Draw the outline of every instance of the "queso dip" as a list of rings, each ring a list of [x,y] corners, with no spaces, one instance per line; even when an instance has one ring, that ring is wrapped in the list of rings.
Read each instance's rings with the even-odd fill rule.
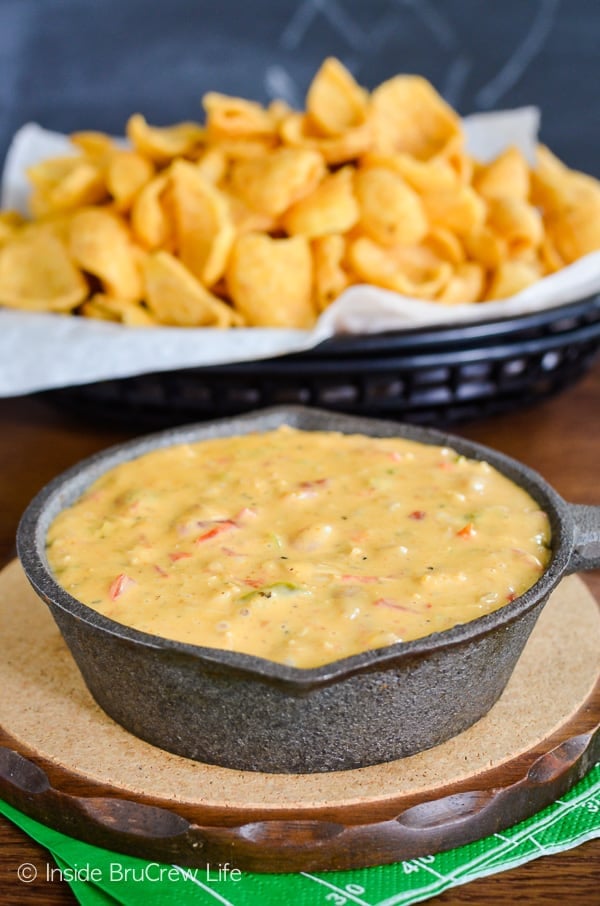
[[[429,635],[498,609],[532,586],[549,563],[549,518],[526,492],[486,463],[467,459],[449,448],[398,439],[281,428],[274,431],[181,444],[151,452],[108,471],[50,525],[46,553],[57,580],[74,597],[117,622],[172,640],[247,653],[298,667],[315,667],[362,651]]]

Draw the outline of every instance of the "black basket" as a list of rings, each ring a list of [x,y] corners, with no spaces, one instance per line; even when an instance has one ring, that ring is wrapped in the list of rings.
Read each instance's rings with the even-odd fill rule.
[[[600,344],[600,296],[535,314],[474,324],[368,335],[335,337],[306,352],[258,361],[155,373],[66,388],[42,394],[55,403],[96,419],[121,420],[144,427],[154,428],[236,414],[276,404],[295,403],[328,408],[347,413],[377,416],[423,424],[449,424],[508,411],[556,393],[578,379],[587,370]]]

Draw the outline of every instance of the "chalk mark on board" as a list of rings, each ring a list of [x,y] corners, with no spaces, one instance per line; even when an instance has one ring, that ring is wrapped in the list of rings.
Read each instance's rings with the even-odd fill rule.
[[[291,17],[281,34],[280,45],[285,50],[297,49],[301,45],[314,21],[320,17],[324,18],[347,45],[355,63],[355,75],[362,67],[366,56],[376,54],[397,30],[401,29],[403,16],[408,14],[417,18],[431,35],[437,46],[453,55],[440,89],[443,96],[454,107],[459,107],[473,64],[452,22],[434,0],[390,0],[388,7],[368,28],[362,27],[341,0],[303,0]],[[543,48],[554,25],[561,0],[538,0],[539,4],[527,33],[498,71],[475,95],[475,106],[485,110],[493,107],[518,81]],[[271,96],[281,96],[297,105],[299,98],[293,78],[283,66],[270,66],[265,73],[265,83]]]
[[[520,79],[531,63],[542,49],[554,25],[558,9],[560,4],[560,0],[541,0],[541,4],[529,30],[524,39],[498,72],[477,94],[475,99],[478,106],[484,109],[488,109],[494,106]]]
[[[303,4],[298,8],[285,28],[281,36],[281,43],[283,47],[289,50],[297,48],[305,36],[313,20],[320,14],[329,21],[333,28],[343,37],[350,47],[357,49],[363,48],[365,44],[365,36],[360,28],[337,0],[304,0]]]
[[[349,47],[349,54],[343,55],[345,64],[357,76],[363,66],[365,55],[377,53],[395,31],[401,29],[404,16],[408,14],[418,19],[441,49],[452,52],[456,55],[449,65],[441,92],[448,102],[454,106],[458,106],[469,74],[472,68],[472,60],[465,54],[460,38],[449,19],[432,0],[391,0],[386,11],[367,29],[360,26],[343,4],[342,0],[304,0],[291,17],[280,36],[280,46],[286,50],[296,49],[301,45],[314,21],[321,17],[325,18],[334,30]],[[282,97],[294,107],[300,106],[298,89],[291,74],[283,65],[271,65],[265,70],[264,83],[270,97]]]
[[[290,107],[299,109],[302,105],[298,90],[293,78],[283,66],[277,65],[269,65],[265,71],[264,82],[267,93],[270,98],[277,98],[286,102]]]

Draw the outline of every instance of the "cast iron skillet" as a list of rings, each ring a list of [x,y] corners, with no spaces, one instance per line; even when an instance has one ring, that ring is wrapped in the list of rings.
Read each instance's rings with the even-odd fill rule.
[[[489,448],[434,430],[298,407],[281,407],[219,421],[165,431],[112,448],[80,463],[50,482],[33,500],[20,521],[17,542],[19,556],[30,583],[49,607],[94,698],[109,715],[135,735],[169,751],[201,761],[244,770],[297,773],[351,769],[396,759],[432,747],[463,731],[487,713],[502,692],[550,592],[565,574],[600,566],[600,507],[567,504],[537,473]],[[74,599],[52,577],[45,554],[45,539],[49,523],[107,469],[155,448],[191,441],[274,428],[285,423],[307,430],[334,430],[378,436],[401,436],[432,444],[451,446],[468,457],[485,460],[529,492],[549,515],[553,536],[553,554],[549,567],[532,589],[494,613],[419,640],[398,643],[311,669],[288,667],[258,657],[171,641],[117,624]]]

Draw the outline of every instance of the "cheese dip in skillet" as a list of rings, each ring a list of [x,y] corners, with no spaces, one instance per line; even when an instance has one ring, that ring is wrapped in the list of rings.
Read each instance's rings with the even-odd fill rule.
[[[486,463],[465,458],[451,449],[398,438],[380,438],[282,427],[274,431],[206,440],[159,449],[106,471],[75,504],[59,513],[47,535],[47,557],[58,582],[74,597],[115,621],[162,637],[208,647],[240,651],[298,667],[314,667],[363,651],[426,636],[498,609],[535,584],[550,560],[549,520],[530,495]]]

